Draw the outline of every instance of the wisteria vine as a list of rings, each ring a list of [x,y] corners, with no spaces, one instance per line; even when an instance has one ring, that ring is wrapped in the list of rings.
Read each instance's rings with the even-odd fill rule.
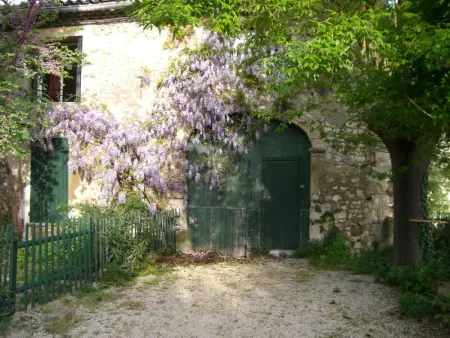
[[[63,106],[53,107],[45,117],[50,126],[41,130],[37,138],[44,142],[58,135],[67,137],[71,151],[70,170],[81,172],[87,181],[101,180],[101,202],[125,203],[127,194],[139,192],[147,200],[150,212],[154,212],[161,204],[169,190],[185,194],[187,178],[199,183],[208,184],[211,189],[220,188],[224,181],[223,173],[227,162],[223,148],[241,152],[246,151],[242,135],[246,133],[258,137],[259,133],[253,125],[249,113],[252,108],[264,102],[257,89],[246,86],[244,78],[255,74],[257,69],[245,66],[245,56],[234,51],[233,42],[211,33],[206,36],[199,50],[184,54],[170,69],[160,83],[157,98],[148,112],[146,124],[121,124],[108,113],[98,109]],[[187,151],[190,146],[201,148],[199,161],[188,164]]]

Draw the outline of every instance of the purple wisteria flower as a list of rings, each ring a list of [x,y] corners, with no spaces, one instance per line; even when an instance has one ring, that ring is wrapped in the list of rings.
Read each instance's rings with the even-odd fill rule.
[[[224,174],[226,167],[228,149],[246,153],[245,144],[240,137],[243,130],[259,139],[260,133],[250,117],[250,109],[260,104],[261,100],[256,89],[249,87],[238,73],[243,72],[256,77],[261,70],[257,65],[245,66],[246,57],[237,57],[231,47],[236,43],[211,33],[206,36],[203,42],[209,48],[210,53],[198,55],[194,53],[183,55],[161,82],[156,98],[152,102],[144,123],[135,121],[120,122],[103,110],[87,107],[59,106],[51,108],[43,118],[52,126],[39,131],[37,139],[51,148],[51,137],[67,137],[71,151],[69,170],[80,172],[87,181],[95,180],[101,183],[100,197],[103,201],[125,204],[129,191],[135,191],[147,200],[149,212],[155,213],[159,206],[156,201],[165,197],[168,190],[185,193],[187,180],[192,179],[199,184],[207,184],[212,189],[220,189],[225,179]],[[189,144],[199,148],[202,155],[198,161],[189,164],[186,154]],[[239,118],[234,117],[238,112]]]

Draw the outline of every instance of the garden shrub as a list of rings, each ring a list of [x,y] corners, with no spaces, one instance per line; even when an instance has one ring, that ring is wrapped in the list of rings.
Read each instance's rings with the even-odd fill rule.
[[[252,249],[251,247],[250,257],[255,258],[264,256],[268,256],[270,252],[270,250],[266,248],[262,247],[253,247]]]
[[[346,242],[343,238],[338,237],[326,247],[324,249],[324,253],[318,257],[317,255],[310,258],[310,263],[315,266],[323,268],[336,269],[341,269],[345,268],[351,256],[350,248],[348,246]]]
[[[298,249],[294,251],[293,256],[293,257],[297,258],[301,258],[318,257],[323,254],[324,254],[324,249],[323,242],[320,240],[310,240],[310,241],[306,243],[301,245]]]
[[[435,312],[435,308],[433,300],[429,297],[416,293],[407,292],[400,296],[400,311],[404,314],[408,316],[418,318],[422,318],[427,317],[431,315]]]
[[[158,253],[159,255],[166,256],[170,256],[176,253],[176,245],[171,243],[170,243],[164,248],[159,250]]]
[[[295,252],[297,257],[301,256],[308,257],[311,264],[318,267],[333,269],[340,269],[345,268],[345,266],[351,258],[351,254],[349,246],[337,227],[334,227],[326,233],[322,241],[311,241],[309,245],[299,249]]]
[[[333,226],[329,231],[325,232],[325,234],[323,240],[323,247],[326,249],[334,245],[336,241],[343,238],[343,236],[339,229],[335,226]]]
[[[387,275],[391,269],[392,255],[392,249],[388,248],[383,250],[377,251],[363,251],[358,254],[353,256],[350,260],[348,264],[349,269],[355,273],[366,274],[370,274],[382,277]]]
[[[321,268],[334,269],[346,269],[355,273],[373,275],[378,282],[398,287],[401,292],[399,306],[402,313],[410,317],[421,318],[433,316],[442,322],[450,325],[450,297],[445,297],[437,294],[437,287],[441,282],[449,280],[450,272],[450,258],[450,243],[447,236],[448,227],[441,227],[441,231],[435,231],[435,259],[428,264],[422,264],[412,267],[393,267],[392,262],[392,248],[387,248],[382,250],[364,251],[353,256],[343,236],[335,229],[330,230],[321,241],[313,240],[297,249],[293,256],[297,258],[308,258],[311,265]]]
[[[119,264],[110,263],[102,272],[100,280],[100,285],[104,287],[112,287],[110,286],[118,287],[131,285],[134,283],[137,276],[137,273],[126,267],[118,265]]]
[[[437,274],[434,268],[430,266],[424,265],[413,267],[399,267],[394,269],[390,280],[388,281],[393,285],[398,285],[404,293],[411,293],[427,295],[431,294],[433,290],[433,286],[437,284]]]
[[[436,305],[436,310],[437,314],[434,317],[450,327],[450,293],[449,293],[444,296],[440,295],[437,299],[435,303]]]
[[[433,235],[434,257],[434,264],[436,267],[440,276],[438,277],[443,281],[450,281],[450,224],[443,225],[438,225],[433,228]]]

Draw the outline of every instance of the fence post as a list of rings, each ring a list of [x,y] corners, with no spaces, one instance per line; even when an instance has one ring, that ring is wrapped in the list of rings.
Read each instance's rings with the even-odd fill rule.
[[[93,227],[93,222],[92,217],[89,217],[89,225],[88,234],[89,232],[88,239],[88,279],[89,283],[93,283],[93,273],[92,269],[93,261],[93,252],[94,248],[93,243],[93,238],[94,234]]]
[[[171,221],[172,242],[173,243],[174,251],[175,252],[177,252],[176,239],[176,228],[178,217],[178,212],[176,211],[174,211],[171,215],[172,220]]]
[[[15,307],[16,295],[17,269],[17,256],[18,248],[17,244],[18,242],[18,238],[19,234],[16,238],[13,229],[11,225],[10,232],[11,245],[10,258],[10,289],[12,306],[11,308],[14,313]]]

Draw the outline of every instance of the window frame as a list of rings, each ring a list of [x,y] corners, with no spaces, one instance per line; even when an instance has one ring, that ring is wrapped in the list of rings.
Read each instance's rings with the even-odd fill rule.
[[[81,65],[78,65],[76,71],[76,79],[75,99],[72,101],[64,101],[64,78],[60,77],[60,88],[58,98],[59,96],[59,101],[51,101],[56,103],[60,103],[81,102]],[[70,45],[74,46],[82,53],[83,36],[71,36],[60,42],[64,45]],[[34,80],[34,84],[36,95],[38,102],[42,101],[43,93],[43,76],[37,75]]]

